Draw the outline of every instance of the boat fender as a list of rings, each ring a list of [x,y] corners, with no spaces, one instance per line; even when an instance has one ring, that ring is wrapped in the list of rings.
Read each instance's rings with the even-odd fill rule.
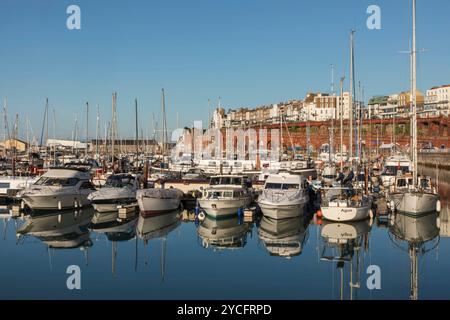
[[[199,221],[203,221],[205,218],[205,214],[202,212],[201,211],[198,215],[198,219]]]
[[[323,216],[322,211],[320,210],[318,210],[316,214],[319,219],[320,217],[320,220]]]
[[[370,219],[373,219],[374,217],[373,209],[370,209],[369,211],[369,215]]]
[[[243,214],[243,209],[242,208],[238,208],[237,215],[238,213],[238,217],[241,217]]]
[[[436,210],[438,213],[441,212],[441,202],[439,199],[436,204]]]
[[[200,212],[200,209],[197,205],[194,210],[195,216],[198,216]]]
[[[78,208],[78,204],[77,199],[74,199],[74,207],[77,208]]]
[[[62,217],[62,216],[60,213],[58,216],[58,223],[61,223]]]
[[[58,201],[58,209],[61,210],[62,208],[61,201]]]
[[[23,210],[25,207],[25,202],[23,201],[21,201],[21,209]]]

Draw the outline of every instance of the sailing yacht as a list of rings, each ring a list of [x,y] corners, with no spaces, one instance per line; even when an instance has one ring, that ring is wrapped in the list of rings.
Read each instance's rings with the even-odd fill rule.
[[[309,201],[309,197],[306,185],[307,185],[305,177],[298,175],[292,175],[288,173],[281,173],[273,175],[269,175],[265,183],[262,193],[259,197],[257,202],[262,211],[263,215],[275,219],[282,219],[302,216],[304,208]]]
[[[372,197],[366,194],[363,189],[354,186],[354,175],[351,169],[346,176],[341,175],[339,179],[341,183],[340,187],[336,186],[322,189],[323,194],[322,199],[321,210],[324,218],[328,220],[341,222],[346,221],[357,221],[366,219],[370,217],[372,206]]]
[[[388,198],[389,202],[394,203],[395,211],[404,212],[417,215],[428,213],[437,210],[440,206],[439,200],[440,198],[435,189],[426,188],[421,185],[421,181],[418,176],[418,164],[417,135],[417,103],[416,54],[416,0],[412,0],[412,14],[413,18],[412,43],[412,90],[411,94],[412,98],[412,138],[413,172],[413,185],[409,188],[400,192],[389,193]]]

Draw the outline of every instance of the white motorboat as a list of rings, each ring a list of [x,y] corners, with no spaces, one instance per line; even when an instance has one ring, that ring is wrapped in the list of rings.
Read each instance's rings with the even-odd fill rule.
[[[395,155],[386,159],[381,175],[380,174],[383,186],[387,188],[394,185],[395,180],[398,175],[403,174],[407,174],[412,172],[412,163],[410,159],[405,155]]]
[[[300,175],[294,175],[287,173],[281,173],[269,176],[266,181],[262,193],[259,197],[257,202],[262,211],[263,215],[276,219],[282,219],[296,217],[302,215],[305,206],[309,200],[309,197],[306,188],[306,178]]]
[[[197,233],[202,241],[202,245],[204,248],[213,247],[216,249],[226,249],[241,248],[245,246],[247,233],[249,229],[249,223],[244,222],[240,224],[238,216],[230,217],[218,220],[206,215],[205,220],[198,226]]]
[[[204,190],[202,196],[198,201],[200,207],[209,215],[217,218],[237,214],[240,208],[244,208],[249,206],[253,199],[253,190],[250,185],[247,178],[245,176],[233,175],[224,175],[220,176],[215,176],[211,178],[209,187]]]
[[[328,190],[333,191],[332,196],[323,197],[321,208],[322,213],[324,218],[331,221],[345,222],[346,221],[357,221],[367,219],[369,218],[372,212],[372,198],[364,193],[362,189],[355,189],[351,187],[343,188],[335,187]],[[337,194],[333,193],[338,190],[341,191]]]
[[[32,210],[55,210],[79,208],[80,207],[90,205],[90,202],[87,198],[90,193],[96,191],[90,180],[90,172],[82,169],[52,168],[43,175],[33,184],[29,188],[25,189],[18,193],[18,197]]]
[[[35,182],[36,182],[37,178],[33,177],[24,177],[12,176],[10,177],[4,177],[0,178],[0,197],[5,198],[11,199],[15,197],[20,191],[25,189],[30,186]]]
[[[258,229],[258,235],[270,255],[283,257],[286,258],[290,258],[301,254],[306,239],[307,231],[303,217],[298,217],[279,220],[263,216]]]
[[[183,196],[183,192],[178,189],[172,188],[168,189],[156,188],[154,189],[142,189],[138,190],[136,196],[139,207],[141,213],[144,217],[162,214],[172,212],[178,209],[181,204],[181,200]]]
[[[119,206],[137,204],[136,193],[139,188],[139,182],[137,177],[129,174],[116,174],[108,177],[104,187],[95,192],[91,193],[88,198],[96,211],[101,212],[106,212],[117,211]]]

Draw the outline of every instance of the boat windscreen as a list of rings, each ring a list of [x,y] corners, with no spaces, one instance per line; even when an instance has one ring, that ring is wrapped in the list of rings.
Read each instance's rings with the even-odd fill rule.
[[[79,179],[75,178],[56,178],[42,177],[37,181],[36,180],[35,185],[46,186],[64,186],[62,187],[69,186],[74,186],[78,183]]]

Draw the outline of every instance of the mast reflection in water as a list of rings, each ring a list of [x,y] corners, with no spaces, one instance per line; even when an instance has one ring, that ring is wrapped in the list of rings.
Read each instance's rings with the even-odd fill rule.
[[[119,218],[118,213],[99,213],[87,208],[66,211],[48,212],[13,219],[8,208],[0,209],[0,259],[2,263],[0,298],[57,299],[306,299],[450,299],[449,255],[445,254],[450,248],[449,203],[443,201],[443,209],[439,216],[435,214],[413,217],[397,214],[390,219],[347,223],[338,223],[311,219],[310,215],[291,219],[275,220],[261,216],[251,219],[236,216],[217,220],[207,216],[204,221],[195,221],[194,213],[175,211],[170,213],[145,217],[137,212],[126,219]],[[67,290],[67,266],[76,265],[81,269],[81,291]],[[367,271],[370,265],[379,266],[381,271],[381,290],[369,290],[366,284],[370,275]],[[446,195],[445,187],[439,189]]]

